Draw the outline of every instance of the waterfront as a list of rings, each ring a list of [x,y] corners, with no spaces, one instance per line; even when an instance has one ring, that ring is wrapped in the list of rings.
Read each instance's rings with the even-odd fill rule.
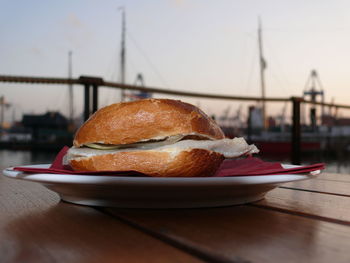
[[[10,150],[0,150],[0,168],[4,168],[12,166],[25,165],[38,164],[42,164],[51,163],[54,159],[56,152],[52,151],[30,151]]]
[[[52,163],[58,151],[33,151],[11,150],[0,150],[0,168],[2,169],[7,167],[24,165],[39,164],[43,164]],[[303,158],[303,164],[310,164],[320,162],[326,163],[326,168],[325,172],[334,173],[350,174],[350,156],[342,156],[342,158],[331,158],[323,156],[317,155],[310,155]],[[260,156],[262,160],[269,161],[277,161],[283,163],[290,163],[288,156]]]

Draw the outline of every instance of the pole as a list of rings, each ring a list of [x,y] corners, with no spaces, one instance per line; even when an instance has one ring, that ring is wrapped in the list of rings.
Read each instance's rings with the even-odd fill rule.
[[[125,56],[126,58],[125,40],[126,26],[125,15],[125,11],[124,7],[121,8],[122,12],[122,27],[121,44],[120,63],[120,78],[121,84],[125,84],[125,71],[126,63]],[[124,101],[125,97],[125,91],[123,88],[121,91],[121,101]]]
[[[74,116],[73,99],[73,95],[74,97],[73,91],[73,87],[72,83],[70,83],[68,84],[69,94],[69,120],[72,125],[73,123]],[[72,79],[72,51],[69,51],[68,54],[68,78],[71,79]]]
[[[92,98],[92,113],[96,112],[98,108],[98,86],[97,84],[93,84],[92,87],[92,93],[93,91]]]
[[[300,164],[301,150],[301,135],[300,114],[300,107],[302,99],[302,98],[297,97],[293,97],[291,98],[293,106],[292,127],[292,157],[291,155],[292,164],[298,165]]]
[[[89,118],[90,114],[90,84],[86,83],[84,85],[84,121],[85,121]]]
[[[266,104],[264,98],[265,100],[265,78],[264,73],[266,66],[266,62],[263,56],[262,36],[262,32],[261,21],[259,17],[258,34],[259,53],[260,67],[260,77],[261,93],[262,99],[263,97],[262,104],[262,112],[263,124],[263,128],[266,129],[267,128],[266,121]]]

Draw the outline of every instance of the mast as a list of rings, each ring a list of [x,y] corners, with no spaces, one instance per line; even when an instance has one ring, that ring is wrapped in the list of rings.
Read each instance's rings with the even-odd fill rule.
[[[263,100],[262,101],[262,110],[263,128],[265,129],[267,128],[266,121],[266,111],[265,92],[265,78],[264,74],[266,67],[266,62],[263,55],[262,35],[262,30],[260,17],[259,16],[258,25],[258,41],[259,47],[260,75],[260,76],[261,96]]]
[[[73,91],[73,87],[71,83],[69,85],[68,83],[69,101],[69,120],[72,125],[74,117],[73,96],[74,96]],[[72,51],[69,51],[68,54],[68,78],[71,79],[72,79]]]
[[[125,15],[125,11],[124,7],[121,7],[120,9],[122,13],[122,27],[121,44],[120,63],[120,80],[121,84],[125,84],[125,71],[126,63],[125,56],[126,58],[125,40],[126,26]],[[126,90],[122,89],[121,94],[121,101],[124,101],[125,97],[125,91]]]

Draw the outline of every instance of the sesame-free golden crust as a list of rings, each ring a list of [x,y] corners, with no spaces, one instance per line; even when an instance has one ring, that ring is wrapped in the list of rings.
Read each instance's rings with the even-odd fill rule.
[[[202,111],[193,105],[176,100],[164,99],[146,99],[130,102],[126,102],[109,105],[99,110],[94,114],[80,127],[75,136],[73,144],[77,147],[90,143],[119,144],[127,144],[134,143],[139,141],[181,134],[188,134],[195,133],[205,135],[215,139],[220,139],[224,138],[224,134],[218,125]]]
[[[83,171],[136,171],[152,177],[195,177],[212,176],[216,171],[224,159],[223,155],[218,153],[202,149],[192,149],[183,151],[174,156],[171,153],[162,151],[143,151],[121,152],[112,154],[98,155],[70,160],[70,164],[74,170]]]

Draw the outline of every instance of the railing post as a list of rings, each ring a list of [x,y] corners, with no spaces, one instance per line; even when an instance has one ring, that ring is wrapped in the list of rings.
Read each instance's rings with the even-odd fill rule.
[[[292,97],[291,99],[293,107],[292,124],[292,145],[291,160],[292,164],[298,165],[301,163],[300,158],[301,160],[301,134],[300,113],[300,109],[302,98],[298,97]]]
[[[91,114],[97,111],[98,107],[98,86],[104,85],[104,80],[101,78],[96,77],[80,76],[79,79],[80,84],[84,84],[84,121],[85,121],[89,118]],[[91,86],[92,88],[92,93],[91,90]]]
[[[93,88],[92,91],[93,92],[92,97],[92,113],[96,112],[98,109],[98,86],[97,84],[93,84],[92,87]]]
[[[87,83],[85,83],[84,86],[84,121],[85,121],[89,118],[90,114],[90,85]]]

